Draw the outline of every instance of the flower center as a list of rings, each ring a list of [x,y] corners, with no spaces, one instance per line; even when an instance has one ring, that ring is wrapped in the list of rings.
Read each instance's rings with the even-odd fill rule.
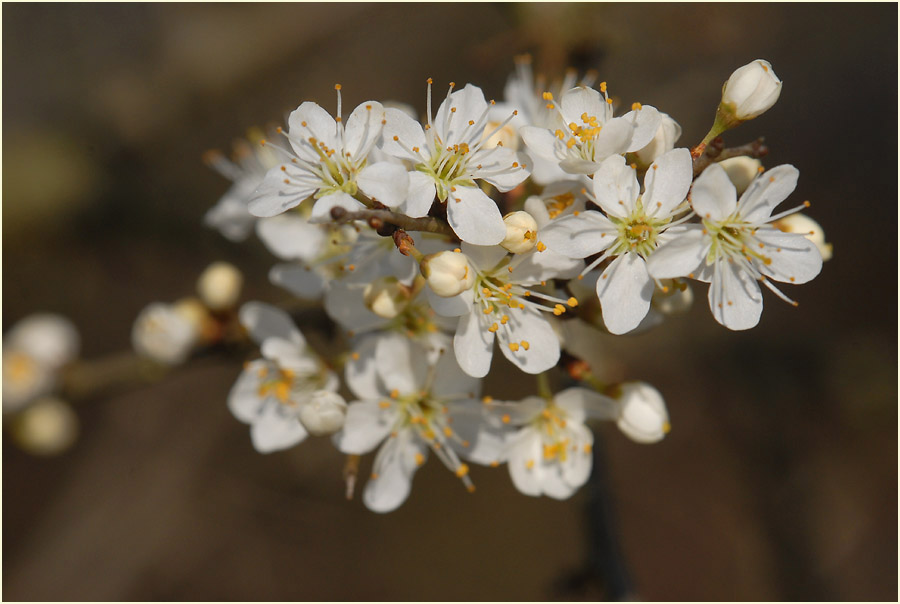
[[[474,181],[468,171],[468,164],[471,152],[468,144],[464,143],[455,144],[442,149],[437,147],[441,142],[435,139],[434,143],[435,149],[430,161],[416,166],[417,170],[431,176],[435,182],[438,198],[442,201],[446,201],[450,191],[456,186],[475,187]]]

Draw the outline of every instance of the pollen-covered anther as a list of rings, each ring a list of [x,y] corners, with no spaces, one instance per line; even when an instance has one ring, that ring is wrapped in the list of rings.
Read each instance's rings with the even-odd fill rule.
[[[556,304],[553,309],[553,313],[555,316],[559,316],[566,312],[566,308],[561,304]]]
[[[536,245],[536,248],[538,252],[542,252],[546,250],[548,248],[547,247],[544,243],[539,241]]]
[[[397,399],[399,396],[399,391],[396,389],[392,389],[389,395],[391,399]]]
[[[493,401],[493,397],[489,396],[486,396],[482,397],[482,403],[485,404],[491,404]]]
[[[488,329],[488,331],[492,333],[496,333],[497,332],[499,328],[496,322],[495,321]]]
[[[632,110],[634,110],[636,111],[641,109],[642,108],[642,104],[638,102],[636,102],[632,104]]]
[[[469,473],[469,466],[463,463],[457,468],[455,473],[457,477],[461,478],[465,476]]]
[[[530,349],[530,344],[528,341],[524,340],[523,339],[520,343],[521,347],[526,351]]]
[[[508,345],[510,350],[514,352],[517,352],[521,346],[517,343],[513,342]]]
[[[567,300],[567,303],[570,307],[574,308],[578,306],[578,301],[575,297],[571,297]]]
[[[506,424],[510,423],[511,419],[512,418],[508,415],[510,414],[504,414],[501,419],[501,421],[505,424]]]

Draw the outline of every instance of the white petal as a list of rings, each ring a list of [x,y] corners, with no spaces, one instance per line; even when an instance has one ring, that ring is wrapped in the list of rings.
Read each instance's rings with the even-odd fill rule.
[[[304,102],[290,114],[288,122],[289,126],[289,142],[298,156],[312,163],[317,163],[321,160],[319,155],[312,146],[309,138],[315,138],[317,142],[323,143],[331,149],[338,149],[337,125],[333,117],[324,109],[315,103],[311,102]]]
[[[423,217],[427,215],[435,199],[436,191],[434,180],[429,176],[420,172],[414,171],[408,173],[408,181],[409,185],[406,202],[401,206],[401,210],[407,215],[414,218]]]
[[[454,338],[454,351],[457,362],[464,372],[471,376],[479,378],[486,376],[489,370],[493,353],[493,344],[494,336],[481,321],[482,312],[476,308],[469,313],[461,316]]]
[[[306,300],[315,300],[321,297],[326,285],[324,277],[318,273],[302,265],[286,264],[279,264],[272,267],[269,273],[269,280],[274,284],[284,288],[295,295]]]
[[[385,115],[386,123],[383,128],[383,139],[382,150],[391,155],[418,163],[423,161],[423,156],[412,152],[413,147],[419,148],[427,159],[429,149],[423,128],[419,122],[407,115],[403,111],[393,108],[385,108]]]
[[[755,279],[736,262],[732,262],[722,259],[715,264],[714,271],[708,294],[710,308],[716,320],[721,324],[733,330],[745,330],[754,327],[758,324],[763,306],[762,294]]]
[[[284,409],[282,405],[272,399],[263,407],[258,417],[251,427],[251,438],[254,448],[261,453],[268,453],[292,447],[305,439],[308,434],[294,414]]]
[[[738,202],[738,208],[741,218],[751,224],[766,222],[775,207],[785,200],[796,187],[800,172],[793,166],[785,164],[778,166],[759,175],[748,187]]]
[[[458,295],[449,298],[440,296],[434,293],[429,286],[426,290],[426,296],[429,303],[433,310],[440,315],[447,317],[456,317],[471,313],[474,299],[474,291],[470,289],[464,291]]]
[[[405,201],[409,190],[409,174],[403,166],[386,162],[378,162],[370,165],[363,169],[357,177],[357,182],[361,190],[369,197],[393,208],[398,206]]]
[[[570,279],[578,275],[584,267],[584,263],[578,259],[568,258],[556,252],[549,245],[542,253],[535,250],[523,256],[510,275],[510,281],[516,283],[524,285],[533,285],[553,278]]]
[[[623,118],[614,118],[604,125],[601,131],[593,141],[593,160],[597,163],[612,155],[625,153],[629,146],[633,132],[633,126],[629,121]]]
[[[465,373],[458,364],[455,358],[455,354],[448,347],[440,357],[436,364],[434,380],[430,391],[439,398],[475,398],[480,395],[481,387],[481,380]]]
[[[621,218],[627,218],[634,209],[637,198],[640,193],[640,186],[637,180],[635,170],[626,164],[624,156],[614,155],[601,162],[599,169],[593,174],[593,191],[598,204],[606,213]]]
[[[504,356],[523,371],[530,374],[538,374],[555,366],[560,356],[560,347],[559,340],[548,321],[539,312],[519,309],[508,309],[509,318],[508,329],[500,329],[497,333],[499,346]],[[517,350],[511,349],[510,344],[517,344]],[[521,342],[527,342],[527,349]]]
[[[423,350],[419,346],[397,332],[387,332],[380,336],[377,343],[375,356],[377,372],[385,387],[389,391],[397,390],[401,395],[416,392],[423,386],[427,372],[427,361]]]
[[[366,208],[364,205],[346,193],[340,192],[336,192],[324,196],[318,199],[313,207],[310,217],[310,223],[319,223],[332,221],[331,210],[335,207],[341,207],[352,213]]]
[[[710,244],[709,239],[703,232],[702,225],[687,225],[669,228],[666,233],[674,236],[671,240],[658,248],[651,254],[647,261],[647,269],[652,278],[663,279],[684,277],[698,272],[704,263]]]
[[[287,213],[280,215],[256,221],[256,233],[269,250],[277,257],[284,260],[300,259],[310,261],[321,253],[327,236],[321,227],[309,223],[296,213]]]
[[[260,384],[259,371],[268,365],[263,361],[258,360],[249,364],[242,372],[229,393],[227,401],[228,408],[239,421],[249,424],[256,420],[263,401],[259,394],[259,388]]]
[[[599,252],[607,248],[615,242],[617,230],[614,224],[599,212],[593,211],[584,211],[577,216],[573,215],[561,217],[539,231],[539,239],[555,252],[571,258],[581,259]]]
[[[505,462],[507,453],[506,448],[507,439],[512,429],[507,425],[502,423],[496,426],[487,423],[482,412],[483,404],[473,401],[468,405],[453,405],[448,416],[453,420],[452,426],[453,430],[463,441],[468,442],[468,446],[456,448],[465,459],[483,465],[491,465]]]
[[[266,303],[254,301],[244,304],[239,311],[240,322],[247,330],[255,342],[262,344],[267,338],[280,338],[289,340],[298,348],[305,348],[305,340],[291,318],[285,311]]]
[[[578,387],[573,387],[558,393],[554,396],[554,402],[568,413],[569,417],[576,423],[582,423],[586,418],[595,419],[614,419],[618,413],[618,405],[615,400],[592,390]]]
[[[590,452],[590,448],[593,444],[593,434],[584,424],[577,424],[570,427],[574,434],[573,441],[566,461],[562,463],[562,479],[574,492],[586,483],[590,476],[593,458]]]
[[[393,428],[399,415],[395,404],[385,407],[381,406],[380,401],[371,400],[369,401],[354,401],[348,405],[344,428],[333,436],[333,443],[342,453],[362,455],[374,449],[380,442],[386,438]]]
[[[560,109],[566,124],[575,123],[580,125],[584,123],[581,116],[585,114],[599,119],[601,126],[607,113],[606,103],[598,91],[587,87],[578,87],[565,92],[560,100]]]
[[[542,495],[542,489],[541,485],[543,474],[541,466],[542,452],[540,436],[531,428],[524,428],[511,440],[507,462],[511,478],[515,487],[523,494],[536,497]]]
[[[545,128],[531,126],[527,126],[520,129],[519,133],[528,148],[530,152],[546,160],[553,165],[558,164],[559,160],[566,155],[564,153],[565,145],[553,133]]]
[[[410,430],[404,430],[395,438],[389,439],[378,452],[373,467],[373,477],[367,482],[363,495],[363,501],[367,508],[374,512],[383,513],[392,511],[399,507],[409,496],[412,478],[418,466],[416,460],[420,456],[424,457],[428,450],[414,438]]]
[[[348,387],[359,399],[375,399],[385,394],[379,380],[376,368],[375,352],[378,339],[377,334],[372,333],[361,337],[355,340],[351,347],[352,352],[346,361],[344,377]]]
[[[642,197],[644,208],[648,215],[662,217],[670,216],[674,209],[685,200],[692,182],[692,161],[689,150],[681,148],[669,151],[655,160],[648,170],[644,180],[645,191]]]
[[[597,283],[597,292],[601,305],[604,323],[609,331],[614,334],[624,334],[636,328],[647,314],[655,285],[648,274],[645,262],[638,253],[628,252],[616,258],[604,271]]]
[[[304,200],[316,192],[322,183],[314,181],[309,173],[301,170],[289,163],[271,168],[250,198],[247,207],[248,212],[252,215],[258,217],[268,217],[277,215],[297,206]]]
[[[633,129],[631,140],[626,150],[629,152],[638,151],[647,145],[655,136],[658,130],[662,120],[662,116],[656,108],[648,105],[645,105],[638,109],[627,113],[622,117],[632,123]]]
[[[488,107],[480,88],[468,83],[463,89],[452,93],[440,106],[434,118],[435,133],[446,146],[464,142],[471,146],[481,140],[484,126],[477,123],[473,126],[469,124],[470,120],[478,121]]]
[[[523,164],[527,165],[524,154],[521,155],[512,150],[501,147],[496,147],[491,149],[478,151],[470,161],[470,165],[481,165],[481,169],[476,169],[473,173],[474,178],[484,180],[495,186],[501,192],[509,191],[524,181],[529,175],[528,170],[522,167]],[[513,168],[513,164],[519,165]]]
[[[344,328],[358,333],[384,326],[390,321],[373,313],[365,304],[363,295],[364,285],[338,280],[334,280],[325,295],[324,302],[324,308],[329,317],[340,324]]]
[[[755,264],[763,274],[777,281],[798,284],[806,283],[818,275],[822,267],[822,257],[815,243],[800,234],[783,232],[777,229],[761,228],[754,234],[756,238],[768,246],[760,251],[772,259],[770,264],[759,263]]]
[[[472,265],[476,267],[479,271],[489,271],[495,267],[504,258],[508,255],[508,251],[497,245],[474,245],[469,243],[463,242],[460,247],[463,254],[468,257]]]
[[[273,361],[281,368],[291,370],[302,375],[310,375],[316,373],[319,368],[319,363],[313,356],[305,352],[303,347],[294,342],[278,337],[269,337],[261,344],[261,352],[264,357]]]
[[[736,189],[729,179],[725,170],[717,164],[713,164],[707,167],[704,171],[694,182],[690,192],[691,204],[695,212],[702,218],[710,219],[714,221],[720,221],[731,215],[736,210]]]
[[[450,192],[447,201],[448,222],[461,240],[477,245],[491,245],[498,244],[506,237],[506,227],[496,203],[478,188],[474,187],[457,186],[454,191]]]
[[[382,123],[385,118],[385,111],[381,104],[375,101],[367,101],[357,106],[346,121],[343,139],[343,150],[345,154],[350,153],[351,158],[358,161],[364,159],[374,144],[381,136],[383,127]]]

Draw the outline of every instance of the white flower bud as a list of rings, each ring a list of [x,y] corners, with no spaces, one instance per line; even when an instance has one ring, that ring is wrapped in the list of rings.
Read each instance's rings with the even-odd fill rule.
[[[471,268],[467,256],[459,252],[443,251],[425,257],[422,261],[421,266],[422,273],[426,278],[428,284],[437,295],[444,297],[453,297],[474,286],[475,282],[475,271]]]
[[[11,437],[23,450],[36,455],[54,455],[63,452],[75,442],[78,432],[78,418],[67,402],[51,397],[46,397],[38,400],[13,419],[11,425]]]
[[[727,176],[735,187],[738,196],[742,195],[746,190],[750,184],[758,175],[762,166],[761,160],[745,156],[739,156],[720,161],[718,164],[725,169]]]
[[[661,120],[660,125],[653,139],[644,147],[634,153],[641,165],[648,166],[659,157],[670,150],[674,149],[676,141],[679,139],[682,133],[682,129],[678,123],[667,114],[660,112]]]
[[[794,213],[771,224],[783,232],[802,234],[816,245],[824,261],[828,261],[832,258],[833,252],[832,244],[826,242],[823,228],[817,222],[805,215],[798,213]]]
[[[653,293],[652,302],[653,307],[660,312],[666,315],[672,316],[686,313],[691,308],[693,301],[693,295],[692,290],[686,282],[678,280],[665,279],[661,281],[666,290],[661,290],[657,287]]]
[[[621,385],[621,393],[618,398],[620,405],[620,412],[617,424],[621,431],[634,441],[646,444],[659,442],[670,429],[668,414],[663,398],[657,390],[645,382],[629,382]]]
[[[758,59],[738,69],[730,76],[723,89],[722,98],[722,104],[728,106],[729,111],[740,121],[752,119],[760,115],[772,107],[779,97],[782,86],[781,80],[777,77],[768,61]]]
[[[52,314],[35,314],[27,317],[16,324],[4,337],[4,347],[14,348],[33,358],[35,362],[56,369],[73,360],[78,356],[80,345],[80,338],[76,328],[69,320],[61,316]]]
[[[537,240],[537,222],[530,214],[524,211],[515,211],[504,216],[503,220],[506,226],[506,236],[500,244],[504,249],[516,254],[524,253],[530,251],[535,247]]]
[[[320,390],[313,393],[309,400],[301,406],[298,416],[301,423],[312,435],[318,436],[330,434],[338,431],[343,427],[346,415],[347,405],[343,398],[337,393],[326,390]]]
[[[234,307],[237,303],[241,293],[243,282],[243,276],[239,269],[226,262],[215,262],[206,268],[197,280],[197,290],[202,301],[213,311],[219,311]]]
[[[381,277],[366,286],[363,293],[364,302],[367,308],[380,317],[387,319],[392,319],[401,313],[406,306],[410,299],[410,289],[399,281],[396,277]]]
[[[132,331],[132,343],[137,353],[163,364],[176,365],[185,361],[192,350],[197,338],[197,333],[191,321],[178,312],[172,304],[152,303],[141,312],[134,323]]]

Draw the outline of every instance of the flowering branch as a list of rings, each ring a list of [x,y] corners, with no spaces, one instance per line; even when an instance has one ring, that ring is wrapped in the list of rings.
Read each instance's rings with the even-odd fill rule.
[[[382,233],[385,223],[407,231],[419,231],[456,236],[448,224],[433,217],[412,218],[400,213],[385,209],[377,209],[361,210],[352,212],[340,207],[333,207],[331,211],[331,217],[338,222],[348,222],[356,220],[366,221],[369,225],[381,234],[390,234]]]
[[[752,142],[738,147],[728,148],[724,148],[724,144],[721,137],[715,137],[699,156],[693,158],[693,174],[695,178],[699,175],[711,164],[735,157],[742,156],[747,156],[756,159],[762,158],[768,154],[769,149],[764,143],[764,138],[761,137]]]

